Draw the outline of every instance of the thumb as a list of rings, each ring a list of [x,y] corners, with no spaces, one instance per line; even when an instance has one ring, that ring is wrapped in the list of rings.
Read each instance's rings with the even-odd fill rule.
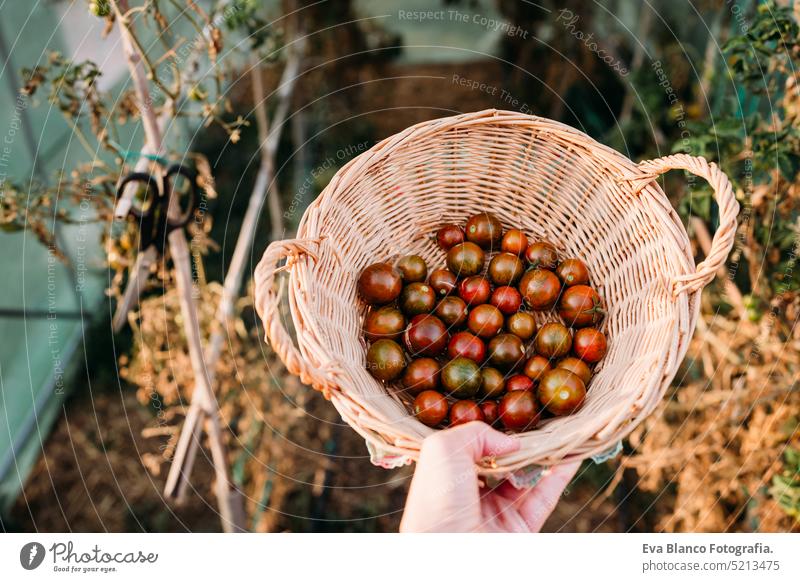
[[[423,452],[434,453],[434,456],[451,457],[455,455],[462,455],[468,457],[472,462],[476,462],[486,457],[499,456],[519,450],[520,444],[517,438],[505,434],[492,428],[484,422],[474,421],[453,428],[440,431],[427,438],[423,445]]]

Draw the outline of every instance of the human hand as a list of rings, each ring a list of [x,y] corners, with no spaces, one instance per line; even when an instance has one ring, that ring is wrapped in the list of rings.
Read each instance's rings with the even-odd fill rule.
[[[533,488],[518,490],[506,481],[493,489],[482,488],[475,469],[475,463],[485,457],[507,454],[519,449],[518,439],[495,430],[484,423],[475,421],[435,433],[423,442],[400,527],[400,532],[538,532],[555,507],[562,492],[579,467],[580,461],[556,466],[549,470]]]

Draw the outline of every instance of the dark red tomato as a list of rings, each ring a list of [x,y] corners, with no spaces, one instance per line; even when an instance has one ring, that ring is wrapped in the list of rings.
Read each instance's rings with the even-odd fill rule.
[[[394,341],[386,339],[381,339],[371,344],[366,357],[366,366],[371,375],[377,379],[384,381],[392,381],[399,377],[402,373],[406,365],[405,356],[402,348]]]
[[[457,283],[457,277],[447,269],[437,269],[430,274],[429,284],[439,296],[446,296],[456,289]]]
[[[477,306],[469,313],[467,327],[476,335],[482,338],[487,339],[497,335],[501,330],[503,326],[504,320],[503,316],[499,309],[489,304],[483,304]]]
[[[485,417],[479,405],[473,401],[469,400],[461,400],[453,404],[450,410],[449,418],[451,427],[474,421],[485,421]]]
[[[482,378],[480,369],[477,363],[472,360],[462,357],[457,357],[446,363],[442,368],[440,378],[441,385],[449,394],[457,398],[463,399],[470,398],[476,395],[482,384]]]
[[[464,242],[464,234],[462,229],[458,225],[448,224],[441,227],[437,232],[436,236],[437,244],[446,251],[450,250],[453,247]]]
[[[558,307],[558,312],[565,324],[571,327],[581,327],[594,326],[601,321],[604,313],[600,297],[594,289],[586,285],[575,285],[566,289],[562,295]]]
[[[516,284],[522,276],[525,270],[523,262],[515,255],[510,253],[499,253],[492,258],[489,264],[488,271],[488,276],[494,284],[500,286]]]
[[[604,357],[607,351],[607,341],[605,335],[595,328],[583,328],[576,331],[573,343],[573,350],[577,357],[585,362],[592,363],[597,363]]]
[[[414,413],[417,419],[429,426],[433,427],[438,425],[447,418],[449,407],[446,397],[441,393],[431,390],[426,390],[417,395],[414,401]]]
[[[565,357],[556,364],[556,368],[566,369],[576,375],[587,385],[592,375],[591,368],[582,360],[572,357]],[[575,340],[577,340],[578,335],[577,332],[573,341],[573,349],[575,349]]]
[[[449,296],[442,299],[437,306],[435,310],[435,315],[441,319],[449,329],[462,327],[466,323],[468,315],[468,308],[466,304],[461,298],[453,296]]]
[[[439,387],[440,369],[439,363],[434,358],[420,358],[410,362],[406,368],[402,378],[402,382],[405,388],[411,393],[416,394],[426,390],[435,390]]]
[[[405,284],[416,282],[424,282],[427,277],[427,265],[424,259],[417,255],[410,255],[401,258],[397,263],[397,268],[400,272]]]
[[[514,368],[524,360],[525,354],[524,346],[520,338],[511,334],[499,334],[490,340],[488,348],[489,359],[492,365],[504,370],[509,370]]]
[[[412,318],[405,332],[405,342],[408,350],[412,356],[422,355],[427,356],[437,356],[447,347],[449,338],[448,332],[443,322],[433,315],[423,314]]]
[[[492,213],[484,212],[470,217],[467,222],[465,232],[467,240],[474,243],[483,248],[497,250],[499,247],[503,234],[502,224]]]
[[[564,285],[568,287],[576,285],[586,285],[589,281],[589,273],[585,264],[580,259],[572,258],[562,261],[557,267],[555,272]]]
[[[501,423],[508,429],[514,431],[521,431],[531,429],[537,424],[539,416],[538,406],[534,394],[527,391],[517,391],[508,393],[499,401],[498,412],[498,417]]]
[[[526,375],[521,374],[517,374],[510,377],[506,382],[506,392],[521,391],[534,391],[534,381]]]
[[[366,338],[370,341],[375,341],[379,339],[397,339],[405,327],[405,318],[400,310],[392,306],[384,306],[379,308],[371,310],[366,316],[363,327],[363,331]]]
[[[556,267],[558,260],[558,255],[557,251],[553,245],[544,241],[531,244],[525,251],[525,257],[529,264],[535,268],[552,270]]]
[[[492,425],[496,423],[498,418],[498,406],[497,402],[490,400],[486,400],[479,403],[479,406],[484,416],[484,421],[488,424]]]
[[[464,242],[453,247],[448,251],[447,258],[447,266],[450,271],[458,277],[468,277],[476,275],[482,271],[485,259],[484,251],[477,245],[471,242]]]
[[[561,291],[561,285],[560,281],[556,275],[550,271],[539,269],[533,269],[526,272],[521,279],[519,286],[519,290],[525,302],[532,310],[543,311],[551,309],[555,305]]]
[[[550,413],[557,415],[564,415],[572,413],[583,404],[586,393],[585,385],[578,376],[563,368],[556,368],[542,375],[537,391],[538,400]]]
[[[522,305],[522,297],[518,290],[514,287],[508,286],[503,286],[495,289],[492,293],[490,299],[490,303],[501,311],[505,315],[511,315],[516,313]]]
[[[563,324],[556,322],[551,322],[542,326],[536,336],[535,343],[535,348],[537,353],[542,356],[549,359],[557,359],[567,354],[571,348],[572,340],[570,332]]]
[[[501,242],[501,251],[519,256],[523,254],[527,248],[528,244],[528,238],[522,231],[515,229],[509,229],[504,235]]]
[[[399,305],[403,312],[410,317],[426,313],[430,313],[434,308],[436,303],[436,296],[434,290],[428,285],[424,283],[416,282],[405,286],[400,294]]]
[[[402,289],[402,279],[400,273],[390,265],[386,263],[375,263],[365,268],[359,277],[357,286],[358,292],[362,299],[366,302],[373,305],[379,305],[388,303],[395,300],[400,294]]]
[[[517,312],[507,318],[505,327],[506,331],[515,335],[524,341],[529,340],[536,333],[537,327],[535,319],[532,314],[525,312]]]
[[[488,280],[480,276],[472,276],[462,281],[459,286],[459,296],[470,306],[487,303],[491,293],[491,286]]]
[[[464,331],[454,334],[450,340],[448,347],[448,356],[451,358],[464,357],[479,363],[483,362],[486,356],[486,347],[483,341],[469,332]]]
[[[529,377],[533,382],[538,382],[543,374],[551,369],[550,361],[546,358],[539,355],[535,355],[528,359],[525,365],[524,370],[525,375]]]
[[[485,367],[481,369],[482,379],[482,384],[480,392],[481,396],[488,398],[497,398],[505,391],[505,378],[501,372],[494,368],[489,367]]]

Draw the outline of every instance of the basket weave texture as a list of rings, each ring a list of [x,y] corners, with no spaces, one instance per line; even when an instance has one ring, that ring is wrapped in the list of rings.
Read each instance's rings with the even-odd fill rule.
[[[345,165],[303,215],[296,239],[271,243],[256,270],[256,304],[270,343],[290,371],[329,397],[345,421],[363,436],[372,448],[399,459],[417,459],[422,440],[434,431],[410,415],[401,396],[374,379],[365,368],[365,345],[360,328],[367,308],[356,297],[356,281],[361,270],[370,263],[413,252],[424,257],[431,268],[443,267],[445,255],[435,244],[433,233],[445,222],[462,222],[479,211],[492,211],[507,228],[519,228],[534,239],[545,239],[557,245],[562,256],[578,257],[589,265],[593,285],[606,303],[607,313],[602,325],[610,347],[590,383],[585,404],[576,414],[545,421],[534,430],[520,434],[521,448],[513,454],[485,460],[478,465],[479,474],[503,475],[530,465],[546,465],[593,456],[613,447],[654,409],[673,378],[684,355],[698,318],[700,293],[723,266],[734,242],[738,205],[729,181],[716,165],[701,158],[678,154],[637,164],[572,127],[548,119],[507,111],[488,110],[420,123],[386,139]],[[688,234],[655,178],[673,168],[686,170],[710,182],[719,206],[720,223],[707,258],[695,266]],[[288,271],[288,302],[297,345],[283,325],[276,274]]]

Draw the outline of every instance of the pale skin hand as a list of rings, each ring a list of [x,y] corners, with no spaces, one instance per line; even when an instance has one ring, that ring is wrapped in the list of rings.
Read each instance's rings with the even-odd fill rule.
[[[471,422],[454,428],[437,432],[424,441],[410,489],[400,528],[402,532],[538,532],[555,507],[564,489],[576,472],[581,463],[575,462],[559,465],[549,470],[533,488],[518,490],[506,481],[493,490],[481,486],[475,470],[475,463],[483,458],[511,453],[519,449],[519,442],[516,438],[497,431],[482,422]]]

